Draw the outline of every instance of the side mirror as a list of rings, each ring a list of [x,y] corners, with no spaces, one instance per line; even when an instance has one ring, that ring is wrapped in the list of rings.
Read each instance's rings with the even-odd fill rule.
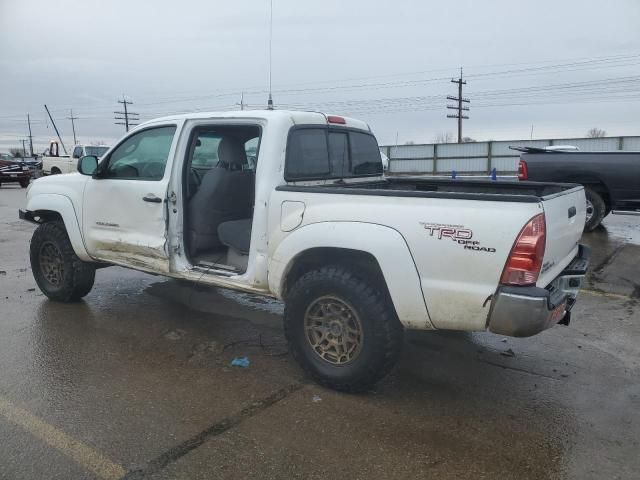
[[[92,176],[95,172],[97,168],[98,164],[98,160],[96,156],[90,155],[81,157],[78,161],[77,166],[78,171],[82,174]]]

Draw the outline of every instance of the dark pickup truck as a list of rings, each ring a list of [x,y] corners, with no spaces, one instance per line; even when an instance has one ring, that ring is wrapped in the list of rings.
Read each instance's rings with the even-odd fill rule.
[[[41,168],[41,163],[34,159],[30,158],[25,159],[15,158],[7,154],[0,154],[0,186],[4,183],[19,183],[21,187],[26,188],[29,184],[31,179],[39,168]]]
[[[610,211],[640,211],[640,152],[615,151],[595,152],[568,151],[529,147],[512,147],[512,149],[522,151],[517,175],[520,180],[551,182],[578,183],[584,185],[587,202],[587,214],[585,231],[590,231],[596,228]]]

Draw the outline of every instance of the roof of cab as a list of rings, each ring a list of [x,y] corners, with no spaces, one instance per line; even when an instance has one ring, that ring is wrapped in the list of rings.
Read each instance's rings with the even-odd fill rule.
[[[192,120],[230,118],[257,118],[266,120],[280,118],[289,118],[293,124],[313,124],[324,125],[328,124],[328,117],[334,115],[318,112],[281,110],[238,110],[236,111],[206,112],[198,112],[167,116],[153,119],[143,123],[139,126],[160,122],[175,120]],[[366,122],[356,119],[339,115],[345,122],[344,126],[370,131],[370,128]]]

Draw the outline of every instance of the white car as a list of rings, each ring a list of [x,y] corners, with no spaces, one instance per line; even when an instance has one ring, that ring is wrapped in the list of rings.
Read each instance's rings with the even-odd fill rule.
[[[530,336],[568,319],[588,264],[588,249],[578,244],[585,223],[584,188],[576,185],[517,182],[466,181],[384,177],[377,141],[364,121],[312,112],[274,111],[244,111],[179,115],[149,121],[130,132],[100,160],[86,155],[79,163],[80,173],[40,178],[31,185],[20,218],[38,223],[30,245],[32,270],[38,286],[49,299],[67,302],[77,300],[91,291],[97,266],[117,265],[174,278],[272,296],[285,301],[284,327],[292,355],[315,380],[339,390],[356,391],[368,388],[388,372],[399,355],[404,329],[490,331],[503,335]]]

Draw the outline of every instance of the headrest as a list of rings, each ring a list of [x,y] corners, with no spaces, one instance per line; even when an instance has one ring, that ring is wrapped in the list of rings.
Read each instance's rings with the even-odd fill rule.
[[[230,165],[237,166],[245,165],[247,162],[246,152],[243,144],[238,140],[232,137],[223,137],[218,146],[218,158],[220,162]]]

